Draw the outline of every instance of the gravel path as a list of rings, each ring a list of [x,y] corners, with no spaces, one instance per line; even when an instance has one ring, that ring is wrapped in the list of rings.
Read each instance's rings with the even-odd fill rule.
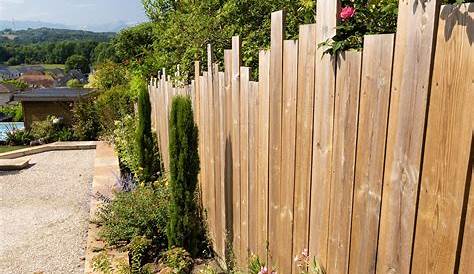
[[[0,172],[0,273],[4,274],[39,273],[84,273],[83,259],[85,246],[89,213],[89,205],[94,162],[95,150],[84,150],[82,151],[68,151],[48,152],[30,156],[34,165],[28,169],[18,172]]]

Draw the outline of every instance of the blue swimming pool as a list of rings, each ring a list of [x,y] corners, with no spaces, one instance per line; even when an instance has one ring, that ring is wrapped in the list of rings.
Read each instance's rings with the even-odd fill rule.
[[[0,122],[0,141],[5,141],[6,135],[6,133],[14,129],[23,129],[24,127],[24,123],[22,122]]]

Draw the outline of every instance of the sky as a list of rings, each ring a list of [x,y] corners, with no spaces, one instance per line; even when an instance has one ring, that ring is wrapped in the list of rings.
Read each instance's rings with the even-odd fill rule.
[[[146,16],[143,10],[140,0],[0,0],[0,20],[35,21],[42,21],[50,23],[56,23],[73,26],[84,26],[108,24],[122,21],[129,24],[133,24],[146,21]]]

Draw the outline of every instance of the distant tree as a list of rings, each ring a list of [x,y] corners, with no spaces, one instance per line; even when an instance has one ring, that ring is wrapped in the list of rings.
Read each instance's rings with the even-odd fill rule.
[[[94,88],[103,91],[108,90],[116,86],[128,85],[130,80],[128,74],[128,70],[124,65],[115,63],[111,61],[106,61],[96,67],[94,72],[89,75],[89,84],[86,85],[87,88]]]
[[[169,220],[167,232],[169,246],[183,247],[195,257],[200,249],[200,243],[202,243],[204,233],[196,200],[197,178],[200,168],[200,163],[198,151],[198,129],[194,121],[191,101],[189,97],[178,96],[173,99],[169,123],[170,127],[169,136],[170,171],[169,184],[170,195],[169,214]]]
[[[119,32],[117,36],[113,39],[113,43],[116,55],[123,62],[128,62],[132,60],[140,60],[146,57],[146,55],[150,54],[149,51],[153,48],[153,44],[155,39],[153,33],[153,22],[148,22],[129,28],[125,29]]]
[[[89,73],[90,69],[88,59],[81,55],[73,55],[69,57],[68,57],[65,64],[65,70],[68,71],[75,69],[77,69],[84,73]]]

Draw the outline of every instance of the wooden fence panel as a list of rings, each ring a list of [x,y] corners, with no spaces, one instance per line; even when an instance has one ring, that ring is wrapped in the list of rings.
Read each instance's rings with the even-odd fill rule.
[[[241,206],[240,208],[241,222],[240,231],[241,235],[240,250],[241,259],[240,263],[244,266],[247,265],[248,253],[248,221],[249,207],[248,209],[249,187],[249,100],[250,78],[250,69],[247,67],[241,67],[240,72],[240,142],[241,146],[240,151],[240,161],[241,165],[240,172],[241,198],[240,202]]]
[[[412,273],[456,273],[455,265],[466,185],[473,133],[472,122],[474,118],[473,112],[474,100],[474,47],[472,43],[474,24],[474,4],[463,4],[458,7],[452,6],[442,6],[438,30],[436,51],[433,71],[432,86],[427,129],[423,169],[419,201],[419,207],[416,228]]]
[[[257,148],[258,140],[257,130],[258,126],[258,82],[252,81],[250,83],[248,96],[249,100],[249,144],[248,148],[249,154],[249,196],[248,205],[249,211],[248,215],[249,219],[248,228],[249,250],[251,254],[256,254],[257,250],[257,231],[258,227],[257,224],[258,218],[257,220],[258,203],[257,180],[258,180],[257,173],[258,152]]]
[[[280,248],[276,240],[280,236],[278,233],[280,206],[281,160],[281,141],[282,97],[283,75],[283,51],[284,29],[284,11],[278,11],[271,14],[271,43],[270,66],[270,111],[269,144],[270,148],[269,157],[269,229],[268,241],[269,239],[270,264],[274,264],[274,253],[277,253]]]
[[[296,141],[294,208],[293,243],[293,257],[304,249],[308,249],[309,225],[309,219],[311,183],[312,144],[313,130],[313,111],[315,78],[316,44],[316,24],[300,25],[299,34],[298,80],[296,128],[297,143]],[[293,263],[293,272],[296,273],[296,265]]]
[[[232,115],[233,119],[232,134],[232,148],[233,170],[233,202],[234,206],[233,215],[233,253],[237,262],[239,262],[241,257],[240,254],[240,227],[241,223],[240,208],[240,198],[241,194],[240,189],[240,118],[240,66],[241,62],[240,55],[240,40],[238,36],[234,36],[232,39]]]
[[[417,0],[406,0],[399,3],[398,23],[395,47],[390,113],[387,144],[386,160],[378,253],[377,262],[377,272],[384,273],[391,271],[399,273],[409,273],[414,231],[418,188],[421,166],[422,149],[425,127],[427,101],[431,72],[435,26],[438,1],[429,1],[422,6],[417,4]]]
[[[357,141],[358,112],[359,108],[360,78],[361,74],[362,54],[359,52],[347,52],[338,56],[336,86],[335,111],[334,128],[337,129],[334,133],[334,151],[333,155],[334,171],[330,201],[331,199],[329,228],[328,251],[326,268],[329,273],[347,273],[349,266],[349,255],[352,209],[352,203],[355,168],[355,160]]]
[[[258,196],[257,217],[257,222],[258,226],[257,233],[257,242],[258,246],[257,255],[266,261],[267,259],[267,250],[266,250],[268,238],[268,216],[269,212],[268,208],[269,156],[269,92],[270,62],[270,51],[260,51],[259,56],[259,76],[258,99],[259,104],[258,111],[258,156],[258,165],[257,174],[258,178],[257,187]]]
[[[471,157],[469,167],[471,169],[467,176],[470,176],[467,181],[466,190],[469,194],[469,196],[465,195],[465,197],[468,197],[468,203],[466,209],[465,223],[464,228],[464,232],[461,245],[460,264],[459,273],[464,274],[469,274],[474,268],[474,171],[473,167],[474,163],[474,139],[471,145]]]
[[[335,86],[335,61],[333,57],[329,55],[323,55],[324,47],[317,47],[316,53],[314,120],[312,175],[309,245],[309,251],[312,256],[316,256],[324,265],[326,265],[328,233],[328,229],[330,206],[330,196],[332,169],[332,148],[334,112]],[[316,43],[317,45],[333,37],[336,33],[335,27],[336,27],[338,7],[339,1],[335,1],[317,0],[316,7]]]
[[[225,197],[226,186],[225,175],[226,155],[225,157],[226,131],[226,103],[225,80],[225,76],[224,72],[218,72],[217,76],[218,80],[219,92],[218,108],[219,112],[219,129],[218,133],[219,143],[219,172],[220,174],[218,183],[219,187],[219,198],[217,202],[216,208],[218,212],[217,235],[217,239],[218,255],[222,258],[224,257],[225,237],[226,228],[225,227],[225,216],[226,212]],[[216,65],[216,69],[218,68]]]
[[[354,196],[350,258],[350,273],[375,273],[376,263],[377,244],[383,177],[385,146],[390,95],[390,88],[393,52],[394,35],[390,34],[365,36],[361,86],[360,108],[358,134]]]
[[[283,50],[283,85],[282,118],[282,140],[281,151],[282,155],[281,162],[280,205],[278,232],[279,249],[274,252],[275,260],[277,269],[286,270],[291,270],[293,261],[292,250],[292,243],[293,237],[292,233],[287,233],[293,229],[293,198],[295,179],[295,165],[296,123],[295,124],[297,108],[296,103],[297,99],[298,77],[298,41],[289,40],[285,40]],[[284,273],[290,273],[290,271],[281,271]]]

